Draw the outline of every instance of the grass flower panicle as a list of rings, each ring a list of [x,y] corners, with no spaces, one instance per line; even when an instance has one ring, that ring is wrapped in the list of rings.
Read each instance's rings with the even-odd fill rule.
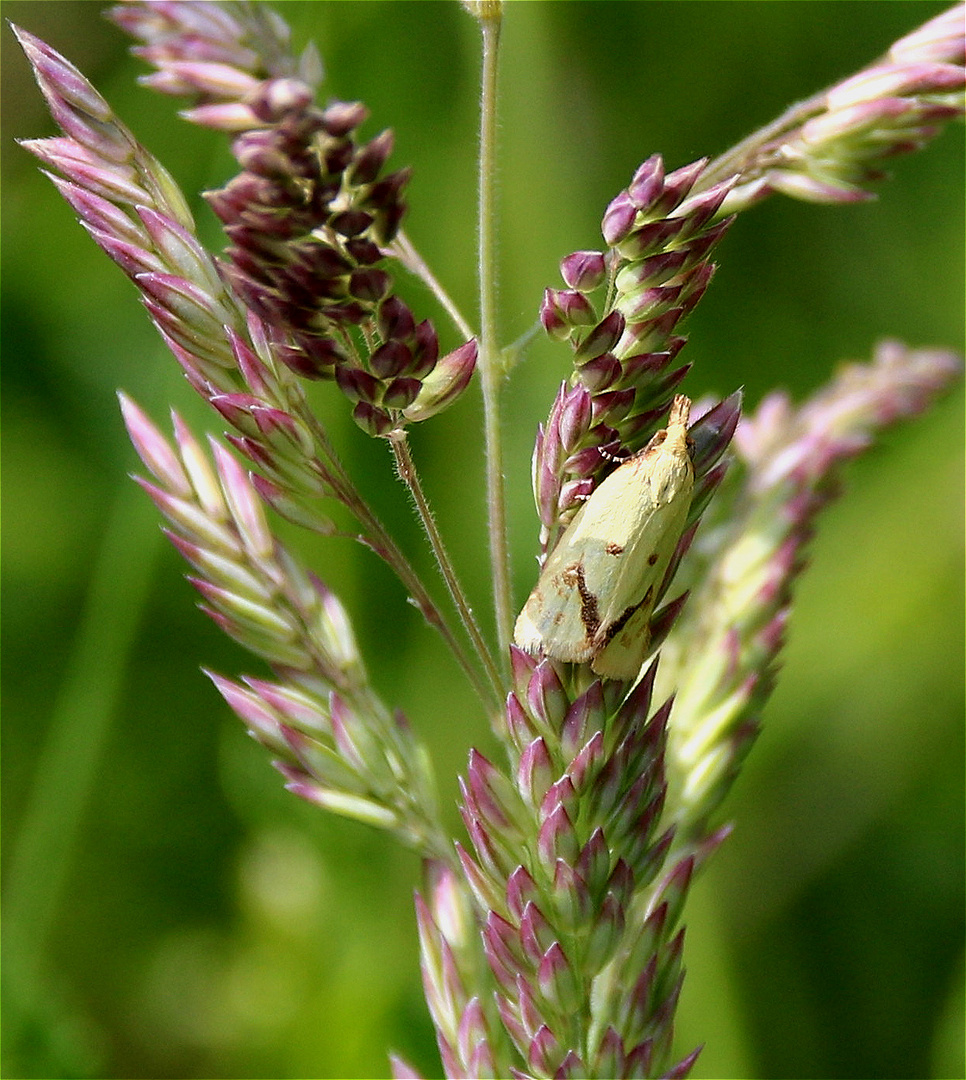
[[[571,589],[570,621],[595,639],[591,652],[556,648],[564,604],[547,593],[537,630],[500,655],[477,622],[421,484],[406,429],[450,407],[478,374],[484,390],[495,608],[502,641],[509,598],[496,369],[515,355],[494,341],[490,157],[500,3],[465,4],[485,30],[480,257],[481,333],[474,334],[401,229],[408,167],[386,173],[393,135],[359,136],[369,112],[361,102],[316,103],[323,67],[313,46],[295,56],[286,23],[264,3],[131,0],[109,13],[155,70],[141,81],[163,94],[189,99],[183,118],[229,137],[239,172],[206,196],[228,239],[220,256],[205,250],[179,187],[76,68],[35,36],[15,30],[62,135],[25,142],[92,237],[128,277],[188,381],[231,430],[207,452],[176,414],[169,440],[125,394],[120,401],[130,438],[152,479],[137,479],[161,513],[206,611],[220,628],[268,666],[270,676],[210,676],[220,694],[270,756],[291,791],[313,804],[386,830],[423,857],[424,881],[415,901],[423,986],[447,1077],[686,1077],[698,1054],[674,1046],[689,893],[696,874],[727,836],[719,809],[755,737],[775,678],[797,580],[818,513],[837,492],[841,464],[866,449],[883,427],[921,412],[962,370],[957,355],[886,342],[869,363],[849,366],[799,408],[778,391],[743,416],[741,392],[694,404],[678,391],[689,372],[680,325],[711,285],[717,246],[740,212],[774,193],[830,204],[864,200],[889,157],[921,148],[963,109],[963,6],[932,19],[863,71],[799,105],[722,156],[666,171],[661,155],[649,156],[603,212],[601,250],[577,250],[560,261],[563,288],[547,288],[537,315],[550,339],[568,345],[570,370],[536,435],[531,468],[542,562],[553,584]],[[403,715],[374,690],[348,613],[332,590],[277,537],[267,509],[326,538],[339,534],[328,501],[349,510],[352,535],[382,559],[455,657],[494,729],[500,755],[472,750],[459,789],[464,838],[450,837],[438,812],[430,753]],[[360,493],[311,404],[306,379],[344,396],[360,429],[385,441],[420,519],[463,631],[456,626]],[[641,537],[635,508],[613,513],[612,474],[674,445],[683,495],[658,539],[642,544],[634,581],[617,581],[609,567]],[[452,317],[463,342],[443,355],[438,332],[394,291],[393,263],[418,275]],[[593,535],[594,574],[561,565],[581,521],[612,529],[617,518],[631,536]],[[632,627],[641,650],[619,664],[602,661]],[[417,1077],[413,1067],[393,1055],[393,1076]]]

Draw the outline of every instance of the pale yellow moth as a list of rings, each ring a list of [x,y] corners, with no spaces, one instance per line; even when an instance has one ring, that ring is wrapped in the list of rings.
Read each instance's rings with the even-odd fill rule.
[[[590,663],[594,673],[614,679],[636,678],[648,654],[650,622],[659,589],[686,523],[691,501],[694,478],[687,434],[691,403],[687,396],[675,396],[665,430],[657,431],[646,447],[624,462],[602,482],[581,507],[547,559],[538,580],[515,625],[514,641],[523,650],[565,662]]]

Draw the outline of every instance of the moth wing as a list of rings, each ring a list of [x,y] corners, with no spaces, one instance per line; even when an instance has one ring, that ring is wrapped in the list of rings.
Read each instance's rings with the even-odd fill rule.
[[[551,582],[547,582],[541,577],[515,624],[514,641],[523,650],[533,655],[542,652],[555,659],[570,663],[585,663],[593,657],[593,647],[580,615],[580,598],[576,589],[564,591]]]
[[[591,666],[596,674],[613,679],[629,680],[637,677],[648,655],[650,640],[650,622],[654,606],[653,599],[640,603],[628,620],[614,636],[594,657]],[[650,589],[652,599],[655,592]]]
[[[548,558],[538,580],[515,624],[514,641],[520,647],[533,655],[541,651],[554,658],[566,662],[578,663],[590,661],[593,653],[591,638],[586,629],[580,585],[585,553],[572,542],[572,529],[578,523],[576,518]],[[583,514],[583,506],[577,515]]]
[[[648,575],[648,552],[658,544],[666,517],[653,503],[643,459],[628,461],[605,480],[575,518],[567,538],[575,548],[587,553],[584,563],[585,586],[599,601],[597,614],[602,627],[610,626],[629,607],[640,601],[644,591],[638,588]]]
[[[687,467],[660,493],[641,490],[641,479],[629,470],[626,479],[615,473],[610,479],[625,481],[613,485],[608,498],[594,517],[595,531],[608,538],[606,543],[593,543],[585,536],[584,543],[599,550],[599,558],[591,561],[586,574],[586,587],[602,600],[598,610],[599,624],[592,645],[594,671],[607,677],[627,679],[635,676],[643,665],[650,639],[650,621],[659,589],[686,521],[691,499],[692,474]]]
[[[602,614],[598,606],[601,598],[629,594],[637,583],[632,572],[637,521],[635,510],[641,492],[633,490],[633,478],[618,471],[602,484],[593,497],[583,505],[547,560],[539,579],[515,625],[514,640],[524,650],[534,654],[540,651],[563,662],[585,663],[591,660],[601,647],[600,634],[625,608],[609,603]],[[614,552],[627,552],[626,558]]]
[[[649,639],[649,624],[654,601],[686,521],[693,484],[693,472],[686,444],[689,400],[679,396],[672,407],[667,431],[658,433],[646,449],[609,475],[579,511],[546,562],[538,582],[517,621],[513,638],[519,646],[534,654],[541,652],[565,662],[591,662],[595,672],[615,678],[632,678],[643,664]]]

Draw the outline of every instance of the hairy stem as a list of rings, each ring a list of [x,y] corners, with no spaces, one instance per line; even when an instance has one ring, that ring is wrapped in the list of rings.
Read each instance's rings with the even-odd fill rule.
[[[499,673],[463,591],[424,492],[411,454],[406,432],[402,430],[391,433],[389,439],[398,475],[410,492],[420,519],[453,602],[484,667],[489,683],[489,688],[476,677],[472,683],[482,699],[487,699],[495,716],[501,711],[504,697]],[[466,671],[471,667],[468,657],[463,666]]]
[[[500,413],[500,394],[503,371],[496,338],[495,177],[495,156],[498,53],[501,22],[499,12],[495,11],[491,16],[480,20],[482,33],[481,111],[480,128],[478,206],[479,224],[479,254],[478,265],[481,331],[479,347],[479,364],[483,397],[489,542],[490,558],[493,577],[494,607],[500,654],[505,655],[510,641],[512,618]]]

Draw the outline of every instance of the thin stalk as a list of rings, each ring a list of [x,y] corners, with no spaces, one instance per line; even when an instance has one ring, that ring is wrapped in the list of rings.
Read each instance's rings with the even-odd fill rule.
[[[354,485],[330,443],[327,432],[312,413],[306,409],[298,413],[314,433],[332,495],[352,513],[362,530],[358,539],[367,546],[392,569],[427,622],[438,631],[481,699],[492,699],[492,692],[468,656],[449,623],[431,596],[414,568]],[[496,693],[498,702],[502,703],[502,689]]]
[[[502,350],[501,357],[502,370],[504,375],[509,375],[522,360],[524,353],[531,342],[541,334],[542,324],[537,320],[517,339]]]
[[[765,163],[755,163],[756,158],[767,145],[781,135],[798,127],[813,116],[818,114],[826,108],[826,98],[838,83],[833,83],[810,97],[792,105],[779,117],[739,142],[732,148],[711,162],[694,186],[693,191],[703,191],[717,182],[748,171],[750,176]],[[890,61],[888,52],[862,70],[867,71],[881,63]]]
[[[830,87],[791,106],[779,117],[751,134],[711,162],[701,175],[692,190],[696,192],[707,189],[715,183],[735,175],[746,175],[749,179],[766,165],[766,161],[756,161],[763,149],[780,136],[800,126],[807,120],[821,111]]]
[[[492,689],[492,702],[497,713],[502,709],[503,691],[499,673],[460,584],[422,487],[411,453],[406,432],[401,430],[390,434],[389,441],[394,455],[397,473],[410,492],[448,590],[465,628],[481,660]]]
[[[446,311],[461,334],[467,339],[474,337],[474,331],[407,235],[400,229],[392,246],[392,252],[407,269],[426,284]]]
[[[500,394],[503,370],[497,343],[496,324],[495,192],[497,79],[501,8],[494,4],[489,13],[480,19],[482,34],[481,111],[480,128],[478,206],[478,276],[481,330],[478,363],[483,397],[489,546],[493,582],[495,618],[500,652],[505,657],[511,636],[512,618],[500,413]]]

